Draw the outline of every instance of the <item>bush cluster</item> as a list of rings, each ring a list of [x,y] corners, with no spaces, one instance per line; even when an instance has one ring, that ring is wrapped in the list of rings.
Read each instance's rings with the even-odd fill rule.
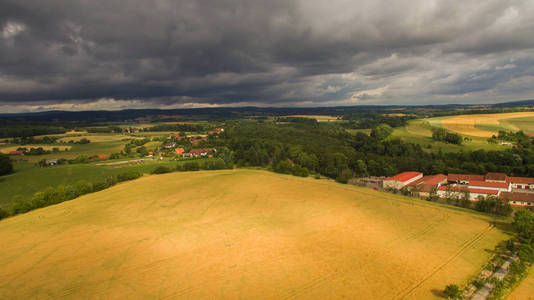
[[[217,158],[215,159],[198,162],[199,161],[191,161],[176,165],[176,170],[178,171],[188,171],[209,170],[232,169],[233,165],[226,164],[224,160],[221,158]]]
[[[282,160],[275,165],[273,170],[278,173],[287,174],[291,174],[295,176],[306,177],[308,177],[309,173],[307,168],[301,166],[296,164],[292,165],[289,161],[285,160]]]

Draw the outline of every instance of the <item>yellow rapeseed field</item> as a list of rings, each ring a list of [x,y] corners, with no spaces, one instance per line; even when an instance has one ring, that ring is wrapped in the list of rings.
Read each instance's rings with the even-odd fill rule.
[[[483,215],[420,200],[327,181],[281,175],[257,170],[228,170],[179,173],[148,176],[70,201],[0,221],[0,299],[83,299],[90,298],[113,299],[211,299],[215,298],[270,299],[300,298],[305,299],[430,299],[437,298],[448,283],[464,284],[481,269],[496,244],[507,237],[500,229],[491,225],[492,219]]]

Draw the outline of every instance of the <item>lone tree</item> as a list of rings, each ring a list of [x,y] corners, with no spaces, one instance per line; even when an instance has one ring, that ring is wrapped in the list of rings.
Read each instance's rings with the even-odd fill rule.
[[[450,284],[448,285],[447,285],[444,291],[445,295],[449,298],[454,299],[458,298],[460,295],[460,290],[458,286],[454,284]]]

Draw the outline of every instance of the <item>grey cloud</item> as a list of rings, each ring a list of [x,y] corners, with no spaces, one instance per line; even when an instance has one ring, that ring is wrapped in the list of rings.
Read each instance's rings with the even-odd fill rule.
[[[110,0],[0,0],[0,31],[12,28],[20,28],[0,36],[0,103],[84,103],[102,98],[133,99],[159,106],[188,99],[200,103],[223,104],[233,103],[262,104],[336,103],[349,104],[355,99],[379,103],[398,103],[408,98],[423,102],[442,101],[442,96],[480,93],[506,86],[499,95],[532,98],[534,90],[521,85],[521,94],[510,90],[515,79],[532,80],[534,53],[534,5],[532,1],[483,1],[468,0],[453,4],[449,1],[400,1],[239,0],[201,1],[139,0],[126,1]],[[382,95],[366,96],[360,92],[389,86]],[[473,96],[462,101],[480,101],[481,97]],[[507,64],[516,68],[495,68]]]

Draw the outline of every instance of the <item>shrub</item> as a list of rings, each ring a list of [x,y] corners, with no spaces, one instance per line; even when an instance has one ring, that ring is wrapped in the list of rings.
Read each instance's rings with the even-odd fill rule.
[[[9,216],[8,212],[1,208],[0,209],[0,220],[8,217]]]
[[[75,188],[76,194],[79,196],[86,194],[91,193],[93,189],[92,190],[92,185],[88,182],[84,180],[81,180],[76,183]]]
[[[309,173],[307,168],[296,165],[293,168],[292,174],[296,176],[304,177],[308,177]]]
[[[185,171],[198,171],[200,168],[199,163],[197,162],[185,162],[183,166]]]
[[[165,166],[160,166],[162,165],[158,166],[152,171],[152,174],[162,174],[171,172],[170,168],[169,168]]]
[[[534,250],[530,245],[526,244],[521,244],[519,247],[518,254],[519,258],[524,261],[529,262],[534,262]]]
[[[0,154],[0,176],[3,175],[11,173],[13,171],[13,167],[11,159],[6,155]]]
[[[278,173],[287,174],[291,174],[293,171],[293,167],[290,162],[287,161],[287,160],[283,160],[279,162],[278,162],[274,168],[274,171]]]
[[[121,182],[125,181],[132,180],[136,179],[142,176],[142,174],[138,172],[134,171],[128,171],[130,172],[125,172],[118,175],[117,176],[117,182]]]
[[[445,295],[446,295],[450,298],[454,299],[459,297],[460,295],[460,290],[458,286],[454,284],[451,284],[447,285],[444,291]]]
[[[93,192],[95,192],[103,190],[111,186],[109,181],[103,181],[99,182],[93,183]]]

